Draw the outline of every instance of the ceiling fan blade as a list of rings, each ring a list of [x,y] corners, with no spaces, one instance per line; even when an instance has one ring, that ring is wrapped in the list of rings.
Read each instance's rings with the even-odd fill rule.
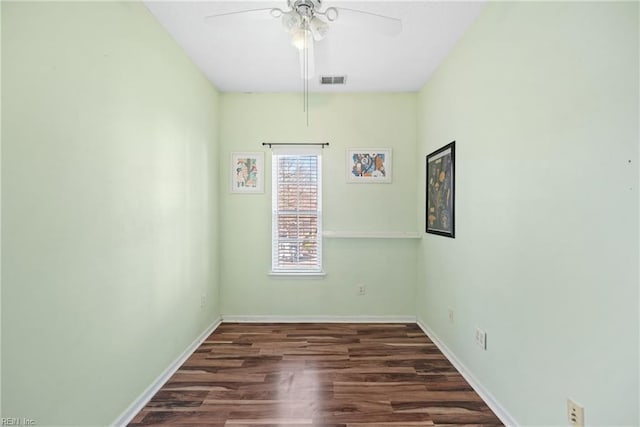
[[[271,8],[260,8],[258,9],[251,9],[235,11],[209,15],[208,15],[203,18],[207,20],[211,19],[222,18],[234,17],[238,15],[242,15],[243,19],[248,17],[257,20],[267,20],[275,18],[270,12],[277,9]]]
[[[337,19],[342,23],[363,28],[368,31],[371,31],[390,36],[396,36],[402,32],[402,23],[401,19],[360,10],[341,7],[336,7],[338,14]]]

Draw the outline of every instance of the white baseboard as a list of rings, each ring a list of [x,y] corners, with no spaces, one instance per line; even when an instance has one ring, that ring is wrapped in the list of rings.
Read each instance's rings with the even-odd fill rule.
[[[116,427],[125,426],[130,423],[133,419],[170,378],[205,340],[222,322],[221,318],[218,318],[190,344],[188,348],[175,359],[156,379],[111,425]]]
[[[483,387],[470,371],[456,356],[439,338],[435,333],[423,323],[421,319],[417,319],[416,323],[462,375],[465,379],[496,415],[506,426],[516,426],[520,425],[515,420],[493,396],[488,390]]]
[[[393,315],[369,316],[365,315],[361,316],[319,315],[305,315],[301,316],[279,315],[222,315],[222,321],[226,323],[416,323],[416,316]]]

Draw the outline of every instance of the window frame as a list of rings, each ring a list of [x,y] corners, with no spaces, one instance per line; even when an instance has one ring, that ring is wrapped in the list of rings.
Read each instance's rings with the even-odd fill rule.
[[[322,149],[294,146],[286,147],[272,147],[272,234],[271,275],[296,276],[324,276],[323,266],[322,209],[322,183],[323,179],[322,156]],[[282,215],[292,215],[292,211],[284,211],[279,209],[280,162],[280,157],[316,156],[316,168],[315,172],[316,178],[316,209],[312,211],[297,211],[307,215],[316,216],[316,230],[315,237],[316,263],[312,265],[301,264],[283,267],[280,263],[278,248],[281,241],[279,224],[279,220]],[[298,237],[298,241],[293,243],[302,244],[305,240]]]

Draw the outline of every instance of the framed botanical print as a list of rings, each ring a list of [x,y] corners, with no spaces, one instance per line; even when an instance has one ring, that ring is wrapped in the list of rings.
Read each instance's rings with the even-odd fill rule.
[[[264,152],[233,152],[231,156],[230,174],[231,188],[231,193],[264,193]]]
[[[426,232],[440,235],[448,237],[455,238],[455,141],[450,143],[426,156]]]

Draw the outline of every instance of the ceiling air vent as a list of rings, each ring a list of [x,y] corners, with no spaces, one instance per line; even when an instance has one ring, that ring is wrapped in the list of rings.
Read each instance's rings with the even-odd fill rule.
[[[323,85],[342,85],[346,84],[346,76],[321,76],[320,79],[320,84]]]

